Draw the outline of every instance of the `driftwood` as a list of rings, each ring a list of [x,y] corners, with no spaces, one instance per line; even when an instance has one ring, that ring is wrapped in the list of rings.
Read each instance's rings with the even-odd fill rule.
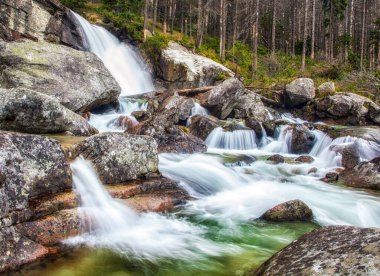
[[[185,89],[177,90],[178,95],[183,96],[191,96],[203,93],[205,93],[213,89],[216,86],[210,86],[206,87],[202,87],[196,88]]]

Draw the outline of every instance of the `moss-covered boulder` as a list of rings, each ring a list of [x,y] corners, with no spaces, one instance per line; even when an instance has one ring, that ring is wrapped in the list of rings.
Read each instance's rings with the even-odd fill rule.
[[[93,54],[88,52],[78,51],[68,47],[44,42],[21,41],[10,43],[0,42],[0,79],[0,88],[17,88],[21,87],[31,89],[56,98],[65,107],[75,112],[84,112],[101,105],[117,101],[120,92],[120,88],[100,59]]]
[[[153,138],[146,136],[141,136],[118,133],[104,133],[90,137],[73,147],[70,152],[71,158],[75,158],[80,155],[89,160],[91,160],[101,180],[105,184],[111,184],[122,183],[131,180],[143,177],[150,173],[156,173],[158,170],[158,160],[157,143]]]
[[[331,226],[316,230],[303,236],[280,251],[267,261],[257,270],[248,275],[351,275],[380,275],[380,229],[374,228],[361,228],[346,226]]]
[[[97,133],[97,130],[90,125],[84,118],[61,105],[57,99],[32,90],[22,88],[10,89],[0,89],[0,129],[14,131],[30,133],[58,133],[69,132],[75,135],[84,136],[88,136]]]

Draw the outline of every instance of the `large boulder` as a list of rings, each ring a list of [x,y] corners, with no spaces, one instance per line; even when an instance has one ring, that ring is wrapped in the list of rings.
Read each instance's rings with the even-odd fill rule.
[[[174,42],[170,42],[167,48],[162,51],[160,61],[159,69],[158,69],[160,77],[167,83],[168,88],[190,88],[215,85],[219,81],[233,76],[234,75],[232,71],[220,64],[210,59],[193,53],[182,46]]]
[[[100,59],[99,59],[92,53],[80,51],[64,46],[43,42],[22,41],[10,43],[0,43],[0,62],[2,65],[0,68],[0,87],[5,88],[17,88],[21,87],[30,89],[57,98],[62,105],[75,112],[84,112],[101,105],[117,101],[120,92],[120,88]]]
[[[335,93],[335,86],[334,82],[330,81],[328,82],[322,83],[318,88],[318,90],[319,94],[326,95],[332,94]]]
[[[20,268],[22,265],[34,262],[46,256],[50,253],[49,249],[21,235],[12,227],[8,227],[6,228],[0,228],[0,273]]]
[[[300,221],[306,221],[311,220],[313,214],[311,209],[301,200],[291,200],[277,205],[264,213],[260,218],[264,220],[275,222]]]
[[[246,94],[242,96],[238,99],[236,104],[233,110],[234,116],[234,118],[240,119],[244,119],[250,117],[255,119],[260,122],[263,122],[269,120],[269,116],[267,111],[259,95],[253,92],[246,90]]]
[[[331,226],[316,230],[303,236],[286,247],[277,253],[267,261],[257,270],[250,275],[380,275],[380,229],[374,228],[361,228],[346,226]]]
[[[0,39],[7,41],[14,41],[21,38],[25,38],[37,41],[41,41],[45,40],[70,46],[77,49],[85,49],[85,43],[80,34],[80,30],[72,13],[56,0],[0,0]]]
[[[30,199],[70,189],[72,181],[71,176],[71,170],[66,158],[65,154],[58,142],[51,139],[39,136],[0,131],[0,227],[11,225],[15,223],[24,221],[30,218],[29,201]]]
[[[368,162],[363,162],[358,165],[354,167],[350,167],[346,169],[339,175],[339,179],[346,185],[351,187],[360,188],[364,188],[375,189],[380,190],[380,158],[376,158]]]
[[[328,117],[339,120],[343,120],[348,124],[355,125],[359,125],[366,124],[368,120],[374,123],[378,124],[380,121],[380,107],[370,100],[368,98],[351,93],[336,93],[335,95],[329,96],[316,100],[315,104],[318,116],[322,118]]]
[[[22,88],[10,89],[0,89],[0,129],[7,130],[30,133],[58,133],[69,132],[75,135],[88,136],[97,133],[97,130],[90,125],[84,118],[61,105],[57,99],[31,90]]]
[[[242,82],[234,78],[230,78],[203,95],[200,98],[201,103],[209,109],[213,115],[220,119],[226,119],[232,112],[241,96],[246,92],[245,88]]]
[[[313,80],[308,78],[300,78],[295,80],[286,86],[284,94],[285,105],[288,107],[298,107],[303,105],[310,101],[312,101],[315,97],[315,89]]]
[[[75,158],[80,155],[87,159],[92,161],[100,179],[105,184],[113,184],[126,182],[126,181],[140,178],[150,173],[156,173],[158,170],[158,161],[157,144],[152,137],[132,135],[120,133],[103,133],[88,138],[75,146],[70,151],[70,158]]]
[[[215,117],[211,115],[204,116],[202,115],[196,115],[191,118],[191,124],[189,125],[190,133],[195,136],[205,141],[206,139],[212,131],[216,128],[220,126],[220,121]]]

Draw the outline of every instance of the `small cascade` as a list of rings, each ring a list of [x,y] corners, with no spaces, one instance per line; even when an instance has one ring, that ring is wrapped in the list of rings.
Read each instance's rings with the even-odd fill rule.
[[[262,123],[260,121],[260,126],[262,135],[260,143],[261,148],[262,147],[264,147],[273,141],[273,139],[269,137],[268,136],[266,131]]]
[[[117,109],[113,108],[107,111],[100,114],[92,113],[90,116],[89,123],[96,128],[101,132],[123,132],[129,128],[134,126],[138,124],[136,118],[131,115],[134,111],[144,111],[147,109],[148,103],[141,102],[123,97],[119,98],[119,108]]]
[[[192,224],[184,220],[167,217],[157,214],[152,213],[138,214],[134,211],[119,201],[112,198],[105,188],[104,188],[90,162],[80,157],[72,164],[73,177],[75,192],[79,195],[81,203],[81,213],[83,216],[83,221],[87,223],[85,229],[91,232],[67,240],[66,244],[75,246],[78,245],[84,245],[95,248],[106,248],[127,256],[147,259],[152,261],[160,257],[192,259],[198,259],[202,255],[216,256],[223,252],[230,250],[237,252],[235,246],[228,246],[223,248],[216,244],[203,238],[203,230]]]
[[[89,50],[98,56],[119,84],[122,90],[122,96],[125,96],[154,91],[153,83],[150,75],[144,67],[145,67],[143,60],[136,51],[126,44],[121,42],[113,35],[105,29],[99,26],[93,25],[78,14],[74,13],[75,16],[82,28],[87,42],[89,46]]]
[[[263,147],[262,150],[271,153],[281,153],[285,154],[290,153],[291,146],[292,132],[288,125],[285,125],[278,127],[275,132],[275,139],[270,143]]]
[[[213,130],[207,138],[205,142],[208,147],[217,149],[238,150],[248,150],[257,148],[256,139],[256,133],[252,130],[236,130],[231,132],[225,131],[220,127]]]
[[[198,103],[195,103],[193,109],[192,107],[190,116],[187,121],[187,125],[188,127],[191,123],[191,118],[196,115],[200,115],[205,116],[209,115],[209,113],[207,109],[202,106]]]

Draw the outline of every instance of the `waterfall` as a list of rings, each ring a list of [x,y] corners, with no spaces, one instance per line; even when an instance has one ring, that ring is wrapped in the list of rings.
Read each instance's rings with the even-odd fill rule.
[[[205,116],[209,115],[209,113],[207,109],[202,106],[198,103],[194,103],[194,107],[191,109],[191,113],[190,116],[187,121],[187,125],[188,127],[191,123],[191,118],[196,115],[200,115]]]
[[[151,77],[145,68],[144,62],[137,52],[132,49],[129,45],[122,43],[113,35],[105,29],[99,26],[92,25],[86,20],[78,14],[74,13],[75,16],[83,30],[87,42],[89,46],[89,50],[98,56],[119,84],[122,90],[122,96],[125,96],[143,93],[153,91],[154,88]]]
[[[131,113],[134,111],[146,110],[147,104],[137,102],[127,98],[125,96],[154,91],[154,87],[151,76],[147,71],[141,56],[128,45],[120,42],[117,38],[105,29],[99,26],[92,25],[86,20],[75,12],[74,15],[78,21],[83,31],[84,36],[89,46],[89,50],[99,57],[118,83],[122,91],[119,100],[120,108],[114,108],[107,112],[100,114],[91,114],[89,123],[101,132],[106,132],[110,131],[117,132],[124,132],[128,127],[132,127],[138,123]]]
[[[80,157],[72,164],[73,177],[75,192],[79,195],[81,203],[80,211],[83,216],[83,221],[91,224],[85,228],[91,232],[67,240],[65,244],[72,245],[84,245],[95,248],[107,248],[125,255],[135,257],[151,260],[161,257],[193,259],[198,259],[203,254],[215,256],[227,251],[237,252],[238,249],[233,246],[228,246],[224,248],[202,237],[203,233],[202,228],[196,226],[186,221],[152,213],[138,214],[120,201],[114,200],[103,186],[90,162]]]
[[[220,149],[237,150],[246,150],[253,149],[257,148],[256,139],[256,133],[252,130],[236,130],[231,132],[225,131],[220,127],[213,130],[210,134],[205,141],[208,147],[213,148]]]

